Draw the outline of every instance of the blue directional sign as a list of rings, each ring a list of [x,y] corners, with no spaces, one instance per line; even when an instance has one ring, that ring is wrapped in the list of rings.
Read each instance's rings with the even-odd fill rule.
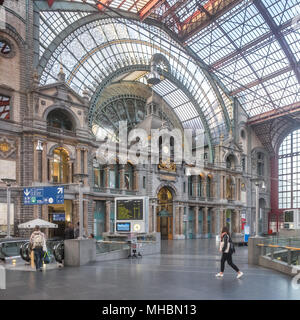
[[[28,188],[24,188],[23,192],[24,200],[24,205],[34,205],[55,204],[63,204],[64,202],[64,187],[60,186],[56,186],[54,187],[42,187]]]

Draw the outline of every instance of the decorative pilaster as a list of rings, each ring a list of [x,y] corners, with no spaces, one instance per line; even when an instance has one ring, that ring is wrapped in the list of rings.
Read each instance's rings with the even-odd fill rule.
[[[110,232],[110,217],[111,205],[111,201],[107,200],[109,201],[106,201],[106,205],[105,220],[106,232]]]
[[[138,191],[139,187],[139,172],[136,167],[134,168],[133,177],[134,181],[133,185],[133,189],[134,191]]]
[[[81,150],[80,148],[76,148],[76,173],[79,174],[77,173],[82,173],[81,170]]]
[[[179,233],[182,237],[183,235],[183,228],[184,230],[183,223],[184,207],[182,206],[180,206],[180,210],[179,225]]]
[[[214,235],[216,235],[217,226],[216,225],[217,221],[216,217],[217,213],[216,215],[216,210],[217,209],[213,208],[211,210],[211,233]]]
[[[69,173],[69,181],[67,182],[72,183],[73,177],[72,166],[73,162],[70,161],[68,165],[69,165],[69,169],[68,167]]]
[[[194,232],[196,239],[199,233],[199,217],[198,219],[199,212],[199,208],[200,207],[196,206],[194,208],[194,216],[195,220],[194,227]]]
[[[48,150],[47,149],[47,143],[45,142],[43,142],[42,147],[43,145],[42,158],[42,182],[48,182],[48,168],[47,161],[48,163],[47,154]]]
[[[179,235],[180,231],[179,232],[180,228],[179,217],[180,213],[178,203],[175,208],[175,234],[178,235]]]
[[[89,235],[88,230],[88,201],[86,198],[84,202],[83,200],[83,225],[85,233],[88,236]]]
[[[197,175],[193,175],[192,178],[192,195],[195,197],[197,197],[197,186],[198,182],[197,180],[198,176]]]
[[[84,185],[87,186],[88,186],[88,149],[84,149],[84,174],[87,175],[84,179]]]
[[[125,190],[126,189],[125,186],[125,165],[121,164],[120,166],[119,164],[119,168],[120,184],[120,188],[121,190]]]
[[[149,233],[153,232],[153,210],[151,202],[149,202],[149,210],[148,219],[149,229]]]
[[[220,233],[224,225],[224,211],[223,209],[219,209],[219,233]]]
[[[203,210],[203,231],[204,237],[206,237],[208,233],[208,223],[207,219],[208,215],[208,207],[204,207]]]
[[[153,232],[157,232],[158,231],[157,226],[157,204],[154,202],[152,202],[152,206],[153,218]]]
[[[38,150],[37,152],[36,148],[38,144],[38,142],[36,139],[34,142],[33,154],[34,162],[32,165],[33,165],[33,181],[36,182],[38,181],[38,176],[39,172],[38,167],[39,167],[38,160]]]
[[[110,169],[108,164],[104,169],[105,179],[105,188],[109,188],[109,175]]]

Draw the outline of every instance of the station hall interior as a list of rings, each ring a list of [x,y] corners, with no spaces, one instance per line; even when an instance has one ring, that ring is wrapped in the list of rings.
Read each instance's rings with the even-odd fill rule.
[[[94,269],[106,253],[122,258],[127,257],[128,246],[121,244],[127,234],[137,233],[137,242],[144,243],[144,254],[141,268],[147,270],[147,261],[161,271],[164,262],[187,267],[186,277],[198,267],[205,272],[214,266],[218,271],[218,244],[222,228],[226,226],[236,243],[237,259],[255,279],[264,278],[267,286],[273,278],[282,283],[289,282],[300,261],[300,0],[59,0],[0,0],[0,258],[9,264],[20,248],[29,239],[32,229],[23,226],[29,221],[40,219],[57,226],[44,229],[47,239],[55,241],[60,255],[67,225],[80,226],[80,238],[92,235],[96,246],[94,257],[87,257],[92,264],[84,267]],[[26,196],[35,190],[63,186],[63,201],[36,202],[37,196],[30,198],[31,203],[26,203]],[[124,137],[138,162],[125,158],[121,143]],[[142,201],[140,209],[125,205],[119,213],[117,201],[131,201]],[[190,148],[193,161],[177,160],[177,153]],[[299,299],[299,294],[290,283],[284,298]],[[122,272],[129,260],[118,260],[115,268]],[[108,273],[114,264],[105,259],[101,268]],[[270,290],[263,298],[278,299]],[[35,299],[44,294],[33,290],[30,294]],[[166,138],[152,134],[164,131]],[[186,256],[186,264],[176,255]],[[142,216],[135,216],[136,210],[142,210]],[[186,288],[186,297],[194,296]],[[143,132],[143,139],[138,138],[137,132]],[[110,146],[116,147],[111,157]],[[216,299],[227,298],[221,294]],[[81,269],[83,275],[89,271]]]

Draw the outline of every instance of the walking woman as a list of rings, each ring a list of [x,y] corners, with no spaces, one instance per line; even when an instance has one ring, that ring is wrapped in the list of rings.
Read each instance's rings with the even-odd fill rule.
[[[225,263],[227,260],[228,265],[229,265],[238,273],[237,278],[239,278],[244,274],[238,268],[232,261],[232,255],[234,251],[235,253],[234,247],[231,240],[228,228],[227,227],[223,227],[221,236],[221,240],[220,247],[219,251],[222,252],[221,265],[221,272],[220,272],[215,276],[218,277],[223,277],[223,275],[225,267]]]

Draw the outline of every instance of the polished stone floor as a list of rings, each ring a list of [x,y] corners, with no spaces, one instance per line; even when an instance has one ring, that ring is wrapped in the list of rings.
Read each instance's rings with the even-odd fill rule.
[[[65,268],[41,272],[7,271],[6,275],[7,281],[7,290],[0,290],[0,299],[77,299],[124,300],[175,300],[182,299],[191,300],[248,299],[300,299],[300,289],[292,288],[292,278],[278,272],[256,266],[247,265],[247,247],[238,247],[234,256],[234,262],[245,273],[241,279],[236,279],[236,273],[226,264],[224,278],[216,278],[215,274],[219,271],[220,259],[215,240],[205,239],[185,240],[168,241],[162,241],[162,254],[147,256],[140,259],[126,259],[114,261],[92,263],[79,268]]]

